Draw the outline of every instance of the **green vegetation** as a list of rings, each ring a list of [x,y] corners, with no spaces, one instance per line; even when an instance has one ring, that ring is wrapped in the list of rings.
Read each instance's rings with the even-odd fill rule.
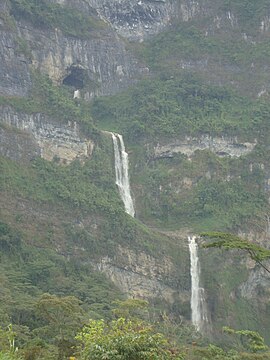
[[[4,29],[11,31],[15,31],[16,29],[16,23],[14,18],[10,14],[8,11],[1,11],[0,16],[1,24],[1,28],[3,25]]]
[[[264,339],[256,332],[248,330],[235,330],[228,327],[224,327],[223,330],[225,332],[232,335],[236,334],[246,338],[247,340],[247,348],[252,352],[257,352],[268,349],[264,342]]]
[[[76,207],[90,211],[103,211],[106,213],[119,214],[122,206],[113,179],[113,174],[110,160],[104,156],[104,150],[97,149],[94,157],[83,165],[78,162],[73,163],[67,167],[61,167],[56,163],[51,163],[41,159],[36,160],[27,168],[11,162],[4,158],[0,159],[1,173],[0,186],[1,190],[8,190],[36,201],[48,201],[54,203],[61,201],[70,205]],[[107,167],[103,167],[106,158],[107,163]],[[102,156],[103,163],[99,161]]]
[[[32,55],[31,50],[27,42],[24,38],[17,36],[15,40],[16,48],[16,53],[21,54],[23,54],[27,60],[32,61]]]
[[[12,230],[6,223],[0,222],[1,264],[0,322],[2,329],[0,333],[0,351],[8,352],[7,358],[17,358],[16,347],[23,348],[19,353],[26,360],[31,358],[55,359],[58,353],[60,359],[65,358],[74,345],[74,336],[85,323],[89,317],[95,318],[108,317],[112,308],[112,302],[116,299],[122,298],[120,293],[101,273],[95,273],[88,264],[83,264],[77,259],[70,259],[50,249],[48,243],[30,245],[26,243],[30,241],[25,234]],[[8,324],[13,323],[12,331]],[[16,262],[16,267],[12,266]]]
[[[168,346],[165,338],[160,334],[154,332],[150,326],[145,324],[141,321],[132,320],[127,320],[122,317],[107,324],[102,320],[96,321],[90,321],[89,325],[85,326],[77,339],[81,341],[82,345],[80,353],[80,359],[85,360],[90,359],[99,360],[103,357],[112,360],[120,359],[123,360],[141,360],[154,359],[161,360],[172,359],[172,358],[180,360],[183,357],[173,356],[169,351]]]
[[[44,0],[10,0],[11,4],[11,12],[15,17],[17,19],[23,19],[30,22],[35,26],[47,29],[52,29],[59,28],[65,35],[81,38],[85,38],[92,35],[93,37],[93,31],[104,30],[105,24],[93,14],[84,14],[75,9],[70,7],[48,2]]]
[[[82,100],[73,100],[72,91],[68,86],[60,86],[54,85],[51,79],[47,76],[35,71],[32,74],[33,88],[28,97],[22,97],[0,96],[0,106],[10,106],[18,112],[29,114],[39,113],[47,115],[54,121],[67,123],[70,121],[79,123],[81,132],[95,140],[100,141],[100,133],[93,124],[93,121],[90,115],[90,104]]]
[[[269,353],[261,354],[251,354],[244,352],[240,352],[236,350],[232,349],[227,351],[221,348],[214,345],[209,345],[209,346],[205,348],[199,347],[192,350],[190,352],[184,359],[187,360],[202,360],[200,359],[209,360],[263,360],[267,360],[269,356]]]
[[[24,98],[0,96],[0,105],[7,105],[13,107],[16,111],[29,114],[40,112],[49,116],[61,122],[76,121],[80,123],[83,130],[87,133],[95,134],[92,123],[92,120],[89,114],[89,105],[83,101],[79,103],[72,98],[71,93],[67,87],[62,87],[54,85],[49,77],[34,71],[33,76],[33,88],[29,97]]]
[[[108,251],[113,254],[118,242],[140,247],[152,242],[151,238],[152,234],[148,234],[143,227],[139,228],[134,220],[125,213],[124,208],[114,181],[114,171],[107,147],[111,147],[104,138],[96,147],[91,159],[82,164],[78,160],[67,166],[61,166],[56,162],[49,162],[42,159],[37,159],[27,166],[15,163],[5,158],[0,158],[0,188],[2,192],[12,193],[12,197],[21,197],[45,206],[65,208],[69,213],[78,218],[88,215],[103,218],[102,232],[95,235],[85,229],[71,225],[65,226],[65,234],[71,243],[75,242],[91,250],[93,256],[97,256]]]
[[[132,189],[136,197],[136,209],[139,219],[162,230],[188,228],[188,231],[249,229],[256,221],[260,227],[263,223],[262,217],[270,210],[265,192],[267,168],[270,164],[269,151],[270,129],[269,120],[270,108],[268,94],[255,99],[260,90],[261,78],[268,75],[263,66],[269,64],[270,47],[268,39],[257,33],[262,15],[269,5],[267,0],[227,0],[214,3],[220,11],[231,11],[238,16],[241,28],[225,31],[221,29],[210,32],[205,20],[174,23],[167,31],[141,44],[129,44],[151,70],[151,75],[121,94],[96,99],[89,105],[83,100],[74,99],[68,87],[54,85],[50,79],[36,72],[32,74],[33,89],[28,98],[0,97],[0,105],[9,106],[22,113],[43,113],[58,122],[78,121],[82,132],[96,143],[93,155],[83,163],[77,161],[62,167],[55,158],[51,163],[38,158],[27,164],[14,163],[6,158],[0,157],[1,220],[0,225],[0,281],[2,287],[0,293],[0,360],[53,360],[76,356],[79,360],[94,359],[125,359],[226,360],[269,359],[269,353],[252,354],[254,350],[265,350],[261,336],[253,331],[227,328],[227,332],[247,338],[252,342],[232,345],[220,331],[225,321],[238,328],[249,329],[265,328],[265,335],[269,336],[267,318],[269,303],[256,309],[244,299],[238,298],[239,287],[249,275],[234,255],[227,256],[219,271],[213,271],[220,262],[221,251],[201,255],[202,278],[207,294],[215,330],[227,346],[204,345],[210,341],[200,338],[183,318],[190,318],[189,300],[176,300],[167,315],[163,305],[156,301],[154,308],[147,312],[143,301],[116,302],[119,308],[114,309],[112,303],[123,296],[103,275],[94,271],[91,265],[105,255],[117,261],[118,245],[131,249],[137,255],[143,250],[146,254],[168,256],[174,262],[177,279],[164,278],[163,283],[188,292],[190,285],[187,249],[162,233],[158,235],[137,220],[126,215],[115,184],[111,141],[97,129],[116,131],[124,134],[130,154]],[[9,16],[0,16],[5,29],[15,31],[14,19],[28,22],[42,30],[60,29],[65,35],[82,39],[99,36],[105,25],[93,14],[84,14],[70,7],[43,0],[9,0],[11,11]],[[157,143],[164,144],[190,136],[196,141],[203,135],[238,138],[240,142],[251,141],[258,144],[251,154],[237,158],[221,158],[208,151],[196,151],[190,158],[180,153],[159,159],[154,150]],[[269,257],[268,251],[234,237],[208,246],[244,249],[259,263]],[[17,37],[15,51],[31,59],[31,50],[24,39]],[[11,334],[16,343],[11,346],[9,341]],[[264,290],[260,290],[260,295],[266,296]]]
[[[141,141],[145,138],[183,137],[183,135],[197,135],[202,133],[212,135],[232,135],[251,136],[263,134],[268,130],[269,124],[267,115],[269,111],[269,102],[262,100],[253,101],[237,95],[233,90],[218,86],[210,85],[191,73],[180,73],[173,76],[144,80],[128,91],[122,94],[95,100],[92,106],[92,114],[98,127],[103,128],[115,128],[128,136],[128,140],[132,142]]]
[[[59,296],[67,296],[72,292],[75,296],[84,301],[84,306],[92,305],[92,312],[104,316],[107,310],[111,308],[110,304],[114,299],[119,298],[120,294],[112,284],[102,275],[93,271],[89,265],[80,263],[77,259],[70,260],[62,255],[55,253],[48,243],[38,244],[36,238],[30,239],[26,238],[26,234],[13,231],[7,224],[1,222],[0,232],[1,246],[1,278],[3,291],[1,294],[1,310],[0,317],[1,323],[7,325],[11,322],[17,325],[26,325],[33,327],[37,320],[34,315],[33,310],[33,305],[41,294],[45,292],[52,292]],[[36,248],[28,244],[29,240],[36,241]],[[17,263],[17,268],[13,270],[11,261]]]
[[[96,99],[92,105],[92,116],[97,127],[123,133],[132,150],[130,159],[134,167],[131,171],[132,182],[143,189],[137,192],[138,213],[145,221],[162,227],[175,228],[182,226],[189,226],[198,230],[234,230],[240,225],[244,227],[267,211],[268,203],[265,193],[265,176],[260,164],[269,164],[269,157],[266,150],[270,132],[269,125],[269,116],[270,110],[268,98],[253,99],[238,95],[230,88],[211,85],[199,77],[188,72],[176,73],[172,71],[171,76],[162,74],[154,78],[144,80],[124,93],[110,97]],[[194,143],[200,142],[200,135],[226,137],[232,142],[257,142],[257,146],[251,154],[238,158],[221,158],[208,151],[196,151],[190,159],[181,154],[175,154],[162,158],[156,158],[154,148],[159,141],[164,144],[182,141],[185,145],[185,136],[192,136]]]
[[[173,337],[169,340],[161,333],[157,332],[155,325],[136,317],[137,318],[128,319],[120,317],[107,322],[102,319],[96,320],[90,319],[90,321],[82,327],[73,341],[74,346],[70,347],[69,341],[59,342],[58,354],[53,347],[49,348],[44,347],[41,342],[34,343],[23,351],[20,348],[14,351],[15,341],[14,332],[12,332],[13,345],[9,350],[7,349],[0,353],[0,360],[31,359],[54,359],[57,354],[57,359],[67,359],[65,358],[84,360],[90,359],[97,360],[104,358],[110,360],[134,360],[148,360],[152,359],[163,360],[199,360],[203,359],[208,360],[245,360],[249,359],[251,360],[268,359],[269,355],[264,344],[263,339],[258,333],[250,331],[237,331],[230,328],[224,328],[225,331],[231,334],[239,334],[248,339],[248,346],[252,352],[240,352],[234,349],[225,350],[212,344],[206,347],[195,344],[191,345],[186,344],[185,347],[178,347],[175,343]],[[56,302],[56,306],[50,304],[50,309],[57,312],[57,317],[62,316],[66,313],[69,306],[65,306],[67,298],[55,298]],[[2,330],[1,335],[1,340],[11,336],[10,328],[7,330]],[[44,299],[52,298],[45,294]],[[77,323],[72,330],[76,330]],[[61,320],[62,327],[65,322]],[[253,353],[259,351],[258,355]],[[46,312],[46,316],[51,315]]]
[[[253,35],[255,33],[254,28],[259,28],[261,19],[269,9],[269,2],[266,0],[259,0],[255,1],[249,0],[226,0],[222,2],[221,9],[224,10],[231,11],[236,14],[236,16],[240,19],[241,25],[243,30],[248,31],[253,31]]]
[[[210,243],[205,245],[205,248],[222,248],[226,250],[236,250],[234,249],[246,251],[252,260],[253,260],[261,266],[268,272],[270,273],[270,271],[262,262],[266,260],[270,259],[270,250],[264,248],[248,240],[244,239],[232,234],[227,233],[213,232],[209,232],[205,233],[202,233],[201,236],[210,239],[215,240]]]
[[[125,213],[123,204],[119,197],[118,189],[115,184],[115,175],[111,157],[112,143],[107,141],[107,137],[98,137],[91,159],[86,160],[84,164],[76,161],[66,166],[60,166],[57,161],[49,162],[43,159],[37,158],[27,165],[17,163],[0,156],[0,191],[4,194],[12,194],[12,198],[20,198],[27,199],[34,203],[52,208],[62,208],[70,214],[72,221],[88,216],[98,217],[102,230],[96,233],[80,227],[65,223],[65,232],[62,236],[67,237],[69,242],[84,246],[91,251],[93,257],[108,253],[113,254],[118,243],[128,244],[134,248],[139,248],[154,254],[157,246],[165,247],[165,244],[161,245],[161,237],[156,236],[143,225],[138,223]],[[153,242],[154,237],[157,244]]]
[[[156,75],[162,74],[166,76],[173,75],[181,69],[199,74],[208,83],[227,85],[232,85],[239,93],[254,97],[258,95],[269,77],[267,69],[269,65],[269,53],[270,49],[268,39],[260,31],[263,18],[267,11],[269,5],[267,0],[255,1],[251,0],[227,1],[222,0],[206,5],[210,13],[197,16],[189,21],[174,20],[171,26],[153,38],[145,41],[141,44],[131,45],[131,49],[138,55]]]
[[[109,360],[124,359],[130,360],[135,359],[148,360],[152,359],[169,360],[199,360],[203,359],[232,360],[259,360],[268,359],[269,354],[262,338],[259,334],[253,331],[241,330],[236,330],[226,327],[223,331],[231,335],[236,334],[241,336],[243,345],[247,350],[237,351],[234,347],[228,350],[213,345],[203,346],[191,341],[196,338],[194,332],[190,333],[189,341],[183,346],[177,346],[175,333],[171,334],[170,338],[158,331],[156,323],[151,323],[147,320],[149,308],[146,302],[134,299],[117,302],[116,308],[111,311],[116,317],[106,322],[102,319],[93,319],[87,320],[87,314],[75,297],[67,296],[57,296],[44,293],[38,300],[35,306],[36,315],[41,327],[31,330],[36,339],[31,339],[30,332],[26,333],[26,327],[15,327],[10,325],[0,330],[0,341],[1,347],[0,360],[56,359],[77,359],[81,360],[105,358]],[[120,312],[124,310],[127,316],[123,318]],[[24,339],[20,338],[21,331],[24,331]],[[54,340],[50,343],[45,342],[49,339]]]
[[[269,45],[265,39],[256,38],[256,42],[247,42],[236,28],[233,33],[229,31],[226,33],[218,31],[206,35],[205,25],[190,21],[185,23],[178,23],[173,25],[169,30],[165,31],[158,35],[152,40],[141,45],[136,48],[143,60],[156,72],[171,72],[180,67],[194,68],[194,72],[197,72],[195,64],[202,70],[206,70],[207,66],[212,67],[215,72],[217,71],[215,63],[219,65],[219,71],[221,66],[230,66],[231,71],[237,72],[237,67],[240,66],[248,71],[248,67],[254,62],[258,64],[268,63]],[[226,80],[226,70],[224,69],[225,80]],[[258,2],[252,2],[255,7]],[[247,32],[254,28],[250,26]]]
[[[202,251],[201,256],[203,260],[203,267],[202,276],[210,298],[211,298],[211,306],[214,307],[216,302],[219,301],[219,311],[216,312],[214,322],[219,329],[225,325],[225,333],[241,335],[237,344],[236,341],[236,347],[248,349],[253,352],[264,349],[265,345],[260,335],[256,332],[262,330],[262,324],[266,324],[269,314],[269,310],[262,302],[258,305],[256,310],[251,305],[249,300],[244,297],[237,297],[233,307],[228,294],[232,294],[246,281],[250,282],[248,271],[241,266],[238,262],[242,252],[244,252],[261,267],[266,270],[265,276],[269,275],[269,270],[266,262],[270,257],[270,251],[254,242],[244,239],[232,234],[216,232],[201,233],[202,239],[211,241],[202,243],[205,249],[211,248],[211,253]],[[240,327],[246,329],[252,329],[256,331],[244,330],[239,330],[235,331],[228,328],[227,317],[234,306],[234,320],[229,325]],[[211,261],[214,264],[219,262],[219,270],[214,275],[210,275],[211,270],[205,262],[209,261],[209,255],[211,255]],[[260,292],[260,299],[265,298],[267,302],[268,295],[262,287],[258,286],[256,291]],[[260,311],[260,319],[258,323],[255,322],[255,311]],[[233,275],[230,267],[231,260],[235,263]],[[227,254],[223,250],[234,250]],[[217,299],[217,293],[219,293],[220,300]],[[266,331],[265,335],[268,341],[268,334]],[[223,258],[222,262],[219,260]]]
[[[249,168],[249,164],[255,162],[255,155],[235,159],[229,158],[220,158],[209,151],[196,151],[192,157],[192,161],[184,155],[176,154],[171,158],[154,158],[151,152],[144,154],[145,158],[144,163],[140,151],[133,150],[132,158],[136,168],[132,174],[132,178],[135,184],[140,183],[144,191],[137,194],[138,211],[147,222],[152,222],[161,227],[178,228],[182,226],[190,226],[197,231],[224,230],[232,230],[240,226],[252,226],[260,223],[269,206],[264,191],[264,176],[262,170],[254,165],[252,173]]]
[[[252,52],[253,46],[246,44],[244,40],[237,37],[228,36],[227,38],[220,38],[218,34],[206,36],[204,26],[197,23],[191,21],[184,23],[175,23],[170,29],[159,34],[151,41],[140,46],[138,50],[141,56],[154,71],[171,71],[186,63],[191,65],[197,62],[203,69],[210,60],[213,66],[215,61],[220,61],[225,65],[226,63],[239,64],[239,60],[246,64],[247,60],[242,55],[247,52]]]

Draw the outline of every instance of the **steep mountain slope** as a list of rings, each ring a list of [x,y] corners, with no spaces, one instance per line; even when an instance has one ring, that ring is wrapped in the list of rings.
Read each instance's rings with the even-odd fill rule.
[[[270,9],[267,1],[156,1],[63,1],[5,0],[0,4],[1,58],[0,83],[1,104],[0,143],[1,159],[0,163],[2,275],[6,290],[0,301],[6,304],[1,318],[33,329],[39,326],[34,313],[34,304],[40,293],[49,292],[61,295],[76,295],[95,316],[106,316],[113,300],[123,294],[150,299],[157,309],[167,308],[174,315],[189,319],[190,278],[187,239],[188,234],[210,229],[240,232],[268,246],[269,228],[268,224],[270,167],[269,152],[269,38]],[[264,272],[237,254],[224,257],[222,252],[201,251],[202,273],[213,333],[218,333],[222,325],[227,325],[258,330],[269,337],[269,280]],[[102,130],[123,133],[129,150],[131,184],[136,206],[136,220],[125,214],[115,183],[113,148],[110,135]]]

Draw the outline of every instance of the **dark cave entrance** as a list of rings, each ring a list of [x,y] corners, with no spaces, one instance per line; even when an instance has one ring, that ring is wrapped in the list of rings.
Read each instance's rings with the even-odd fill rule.
[[[82,66],[78,65],[71,65],[68,70],[69,74],[63,79],[63,84],[65,85],[74,87],[76,89],[81,89],[84,87],[85,83],[86,75],[87,77],[86,71]]]

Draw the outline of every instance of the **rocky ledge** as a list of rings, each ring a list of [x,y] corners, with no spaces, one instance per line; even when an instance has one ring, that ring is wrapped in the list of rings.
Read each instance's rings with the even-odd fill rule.
[[[29,160],[36,156],[40,156],[49,161],[54,159],[64,164],[68,164],[75,159],[83,160],[91,155],[95,144],[89,139],[84,139],[81,135],[76,121],[62,124],[56,123],[52,119],[45,115],[40,113],[30,114],[19,113],[8,107],[0,107],[1,115],[1,121],[2,125],[0,135],[2,140],[0,150],[2,155],[7,156],[15,160]],[[11,131],[12,128],[20,131]],[[1,150],[5,148],[5,153]],[[28,145],[30,141],[31,146]]]
[[[208,135],[203,135],[199,137],[190,137],[186,136],[183,140],[175,140],[168,144],[157,144],[154,149],[154,158],[170,158],[175,156],[175,154],[180,153],[190,157],[198,150],[209,150],[216,154],[217,156],[224,157],[228,156],[233,157],[239,157],[247,154],[251,152],[254,148],[256,144],[256,140],[253,142],[246,142],[242,143],[238,141],[237,137],[212,137]]]
[[[159,299],[168,304],[172,304],[176,301],[185,302],[189,301],[190,294],[189,290],[178,289],[175,285],[171,284],[172,278],[177,284],[177,270],[170,258],[165,256],[161,261],[143,252],[136,253],[130,249],[119,246],[117,254],[114,258],[106,257],[100,259],[99,262],[94,264],[95,269],[106,274],[106,276],[120,288],[123,293],[130,297],[146,299],[150,300]]]

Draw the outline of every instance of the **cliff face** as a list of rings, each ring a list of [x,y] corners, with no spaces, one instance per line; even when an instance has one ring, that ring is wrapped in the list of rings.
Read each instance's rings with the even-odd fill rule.
[[[117,31],[120,35],[130,39],[131,40],[142,40],[148,36],[157,33],[170,23],[176,8],[175,2],[161,1],[106,1],[90,1],[91,5],[97,9],[98,13],[108,21]]]
[[[131,40],[142,41],[150,36],[158,33],[177,19],[186,22],[195,19],[199,21],[207,18],[206,28],[208,32],[217,32],[223,29],[241,29],[241,24],[239,20],[239,15],[234,7],[226,6],[220,1],[215,2],[207,0],[183,0],[179,1],[175,0],[115,0],[111,1],[105,0],[87,0],[85,3],[96,9],[98,14],[112,25],[120,35]],[[270,16],[268,10],[261,15],[261,19],[257,24],[257,30],[263,33],[269,32],[269,26]],[[58,0],[58,2],[67,4],[67,0]],[[70,2],[75,6],[84,6],[74,2]]]
[[[38,113],[31,115],[15,112],[12,108],[6,107],[1,107],[1,119],[4,125],[2,129],[2,140],[1,144],[2,154],[14,160],[27,161],[34,159],[37,155],[49,161],[55,160],[60,161],[65,164],[69,164],[73,160],[77,159],[82,161],[91,156],[95,144],[91,140],[83,138],[80,134],[76,122],[64,123],[59,123],[45,115]],[[24,141],[27,137],[28,141]]]
[[[197,3],[193,3],[187,2],[179,6],[177,1],[155,0],[130,1],[126,0],[118,0],[114,1],[102,0],[89,0],[82,2],[62,0],[56,1],[60,4],[70,5],[78,9],[88,10],[92,7],[97,11],[98,15],[114,28],[117,32],[120,35],[131,40],[142,41],[150,35],[156,34],[170,23],[173,17],[180,11],[179,16],[188,19],[195,11]]]
[[[179,270],[170,257],[164,256],[162,260],[156,258],[144,252],[137,253],[121,246],[120,245],[114,258],[107,257],[101,258],[99,263],[95,264],[96,269],[104,273],[126,294],[131,297],[136,298],[148,299],[151,301],[158,299],[171,306],[175,303],[188,303],[190,295],[189,287],[189,283],[184,281],[186,272],[188,272],[188,262],[182,264],[183,268],[183,274],[178,273]]]
[[[100,19],[104,22],[104,28],[92,32],[87,39],[83,40],[74,37],[64,36],[60,29],[48,30],[34,28],[29,22],[19,21],[14,24],[7,22],[9,6],[6,0],[2,5],[1,11],[3,15],[0,19],[1,40],[0,44],[1,64],[1,82],[0,89],[1,93],[14,96],[23,96],[31,90],[31,69],[38,69],[47,74],[57,83],[61,84],[71,74],[76,88],[76,68],[84,72],[84,77],[88,79],[84,94],[87,99],[97,95],[106,95],[113,94],[126,87],[141,76],[148,73],[148,68],[139,63],[137,59],[128,51],[122,37],[131,40],[141,41],[159,32],[175,20],[185,22],[195,19],[202,23],[206,36],[228,30],[241,31],[245,40],[254,44],[254,40],[242,31],[237,14],[225,9],[218,3],[214,5],[211,1],[191,1],[187,0],[179,2],[173,0],[155,1],[119,1],[96,0],[79,1],[51,0],[47,3],[57,3],[67,6]],[[203,68],[216,65],[208,64],[208,59],[202,58],[198,62],[179,60],[182,68]],[[266,35],[269,30],[270,17],[265,13],[257,26],[259,32]],[[264,91],[266,86],[262,85],[260,91]],[[236,66],[234,71],[241,72]]]
[[[29,66],[28,62],[23,55],[19,55],[16,51],[17,46],[15,40],[14,35],[8,31],[1,30],[1,52],[0,50],[1,62],[0,77],[1,81],[0,90],[2,95],[15,96],[25,96],[30,89],[32,84],[30,75]]]
[[[77,38],[64,36],[59,29],[47,30],[34,28],[29,22],[19,21],[8,26],[1,17],[0,19],[1,41],[0,45],[1,63],[1,84],[0,90],[2,95],[19,96],[26,96],[31,88],[31,70],[37,69],[46,74],[56,83],[61,84],[71,75],[68,83],[75,88],[78,84],[78,77],[83,75],[87,84],[84,96],[89,99],[94,95],[105,95],[112,94],[129,85],[137,78],[148,71],[145,67],[141,66],[138,62],[126,49],[125,43],[105,24],[103,30],[93,32],[89,39],[83,40]],[[4,17],[8,17],[8,7],[1,9]]]
[[[61,83],[77,68],[82,68],[89,77],[89,86],[90,90],[86,90],[85,97],[90,98],[95,95],[108,95],[117,92],[131,83],[147,70],[139,65],[135,58],[126,51],[124,43],[113,33],[109,31],[100,35],[102,39],[96,38],[84,41],[65,37],[57,30],[48,34],[48,38],[44,38],[43,33],[33,32],[32,28],[26,27],[19,25],[20,36],[32,43],[35,49],[32,53],[33,58],[32,65],[35,68],[47,74],[57,83]]]
[[[237,138],[228,138],[224,137],[220,138],[216,137],[212,137],[207,135],[203,135],[199,138],[193,137],[186,137],[182,140],[176,140],[169,144],[158,144],[154,149],[154,157],[157,158],[172,158],[176,154],[180,153],[188,156],[189,157],[194,155],[195,151],[200,150],[209,150],[218,156],[223,157],[229,156],[232,157],[238,157],[246,155],[254,149],[256,142],[252,143],[246,142],[247,143],[242,143],[237,140]]]
[[[70,5],[75,8],[86,11],[92,8],[96,10],[99,16],[107,22],[122,36],[134,41],[142,41],[150,36],[158,33],[168,25],[170,25],[175,19],[179,19],[183,21],[187,21],[197,17],[210,16],[214,14],[213,8],[211,2],[205,1],[194,1],[186,0],[182,1],[168,0],[143,0],[139,1],[135,0],[115,0],[111,1],[105,0],[88,0],[84,2],[61,0],[54,1],[50,0],[52,2],[56,2],[60,4]],[[227,20],[231,25],[233,14],[226,14],[217,17],[210,26],[218,28]]]

